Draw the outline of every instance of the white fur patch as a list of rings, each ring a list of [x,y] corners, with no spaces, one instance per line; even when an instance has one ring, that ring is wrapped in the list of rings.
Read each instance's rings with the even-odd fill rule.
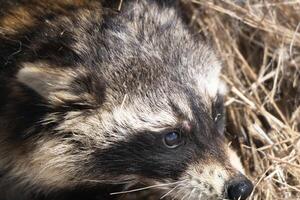
[[[188,171],[191,176],[191,184],[195,187],[199,187],[200,190],[208,195],[218,195],[218,196],[222,195],[223,190],[225,183],[229,178],[229,174],[228,173],[224,168],[223,166],[218,165],[211,163],[213,164],[207,164],[204,166],[199,166],[200,170],[196,169],[199,167],[192,168]],[[201,172],[198,171],[201,170]]]
[[[233,151],[229,146],[228,149],[228,153],[229,161],[234,168],[240,172],[244,174],[245,174],[244,167],[243,167],[240,159],[235,151]]]

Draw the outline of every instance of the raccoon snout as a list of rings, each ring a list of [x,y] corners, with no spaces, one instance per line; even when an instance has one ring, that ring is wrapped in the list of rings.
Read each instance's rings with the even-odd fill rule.
[[[252,182],[245,177],[244,176],[241,176],[234,178],[227,183],[226,191],[227,195],[226,194],[226,199],[235,200],[244,200],[248,198],[252,192],[253,190],[253,186]]]

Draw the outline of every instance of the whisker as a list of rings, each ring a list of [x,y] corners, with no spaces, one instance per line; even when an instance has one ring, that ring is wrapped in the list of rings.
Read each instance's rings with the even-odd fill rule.
[[[186,198],[189,194],[185,194],[180,200],[182,200]]]
[[[196,191],[195,187],[190,193],[190,194],[187,200],[191,200],[190,199],[195,191]]]
[[[182,184],[179,184],[177,185],[170,190],[162,196],[159,198],[162,199],[164,198],[171,193],[177,188],[180,186],[182,186]]]
[[[179,188],[181,189],[177,190],[176,195],[171,199],[173,200],[177,199],[177,198],[180,194],[180,193],[183,189],[184,188]]]
[[[82,180],[82,181],[94,183],[104,183],[108,184],[106,183],[113,184],[117,184],[115,185],[120,184],[124,184],[129,183],[133,181],[134,181],[134,179],[130,179],[117,182],[114,180],[99,180],[89,179],[86,179]]]
[[[174,182],[170,183],[162,184],[153,185],[145,187],[135,189],[124,191],[110,193],[110,195],[116,195],[130,193],[141,191],[154,188],[166,186],[172,185],[187,181],[188,180],[184,180],[182,181]]]
[[[182,197],[181,200],[183,200],[190,195],[189,194],[188,192],[187,194]]]
[[[203,198],[202,197],[202,193],[203,195],[202,191],[199,196],[199,199]]]

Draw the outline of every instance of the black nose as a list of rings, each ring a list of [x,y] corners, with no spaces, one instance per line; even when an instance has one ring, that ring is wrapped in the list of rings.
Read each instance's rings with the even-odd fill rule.
[[[245,200],[251,193],[253,189],[253,185],[250,180],[249,180],[244,177],[239,177],[232,180],[228,183],[227,190],[227,198],[231,200]]]

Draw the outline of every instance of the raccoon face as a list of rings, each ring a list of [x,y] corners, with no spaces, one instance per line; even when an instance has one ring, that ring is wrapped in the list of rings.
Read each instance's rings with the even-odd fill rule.
[[[26,63],[18,74],[18,80],[32,89],[45,99],[53,111],[47,114],[41,122],[42,128],[32,129],[27,133],[38,131],[38,136],[28,136],[29,143],[34,144],[34,148],[30,152],[32,158],[27,159],[30,165],[22,166],[25,171],[27,166],[35,168],[24,172],[27,176],[46,187],[69,188],[77,185],[110,184],[124,184],[125,189],[135,184],[158,185],[163,197],[199,199],[246,199],[252,191],[252,184],[243,174],[243,169],[237,156],[226,143],[223,133],[224,129],[223,83],[219,81],[216,74],[215,81],[219,82],[218,87],[215,94],[209,92],[210,87],[198,88],[168,80],[168,84],[163,84],[158,87],[147,90],[138,90],[125,93],[120,100],[108,94],[112,89],[107,84],[100,81],[93,74],[80,67],[74,71],[47,69],[46,64],[35,63],[34,67]]]
[[[56,52],[50,52],[46,59],[42,56],[37,59],[17,63],[19,70],[9,84],[9,89],[0,117],[10,126],[1,128],[0,132],[5,132],[1,138],[1,142],[7,144],[0,147],[2,154],[0,163],[8,173],[7,177],[26,187],[32,187],[38,191],[48,192],[78,187],[121,184],[128,188],[135,184],[158,185],[163,197],[169,197],[177,199],[246,199],[252,191],[252,184],[243,174],[243,169],[237,156],[226,143],[223,133],[224,129],[224,118],[223,97],[225,93],[224,84],[219,80],[220,63],[210,48],[191,34],[176,13],[176,9],[166,7],[150,1],[131,1],[120,15],[104,17],[100,20],[94,18],[92,12],[88,12],[77,21],[64,18],[61,22],[58,16],[51,23],[51,37],[55,37],[57,31],[58,38],[44,41],[42,47],[60,45],[62,31],[54,28],[68,26],[73,28],[68,35],[70,43],[66,51],[70,50],[76,59],[63,66],[59,66],[60,57],[54,63],[53,59],[60,55]],[[14,156],[2,156],[6,153]],[[54,40],[59,44],[51,44]],[[40,45],[34,44],[35,49]]]

